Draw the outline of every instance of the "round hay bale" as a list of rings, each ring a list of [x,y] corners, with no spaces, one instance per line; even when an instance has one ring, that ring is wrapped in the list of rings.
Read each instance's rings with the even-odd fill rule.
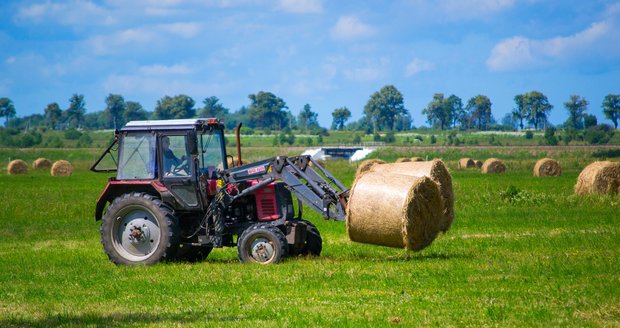
[[[620,162],[601,161],[597,161],[584,168],[578,177],[575,187],[575,192],[578,194],[589,194],[593,193],[606,194],[620,194]]]
[[[396,163],[411,162],[411,159],[409,158],[399,158],[394,162]]]
[[[70,162],[69,162],[65,160],[60,160],[55,162],[54,162],[51,168],[51,175],[54,176],[71,176],[73,172],[73,167]]]
[[[439,224],[439,229],[445,233],[449,229],[454,219],[454,195],[451,176],[445,164],[440,159],[435,159],[431,161],[419,162],[396,163],[376,165],[370,168],[370,172],[379,172],[385,174],[396,174],[417,177],[429,177],[432,181],[436,183],[439,189],[443,204],[442,213]]]
[[[477,168],[481,168],[483,164],[483,162],[479,160],[475,160],[474,163],[475,161],[475,165]]]
[[[421,162],[426,161],[423,158],[419,157],[412,157],[411,160],[413,162]]]
[[[236,158],[234,159],[230,158],[232,157],[227,157],[227,164],[228,168],[230,168],[243,165],[248,164],[248,162],[243,160],[242,159],[241,163],[238,163]]]
[[[357,169],[356,174],[356,178],[360,176],[369,170],[373,166],[379,164],[385,164],[386,162],[380,159],[368,159],[370,160],[365,160],[361,162]]]
[[[51,167],[52,166],[52,162],[48,159],[46,158],[39,158],[35,160],[32,165],[34,169],[46,169]]]
[[[481,168],[481,172],[484,173],[501,173],[505,172],[506,168],[504,163],[500,160],[495,158],[490,158],[485,161]]]
[[[25,161],[21,160],[16,160],[10,161],[7,167],[7,171],[9,175],[26,174],[28,171],[28,165]]]
[[[441,215],[442,201],[437,184],[427,177],[417,177],[394,174],[386,174],[382,172],[368,172],[357,179],[351,190],[347,211],[346,227],[349,238],[355,242],[407,249],[418,251],[432,243],[439,231],[439,219]]]
[[[476,166],[475,162],[473,159],[469,158],[461,158],[458,163],[458,167],[459,169],[463,169],[472,168]]]
[[[562,170],[560,164],[555,160],[548,158],[543,158],[538,161],[535,165],[534,170],[534,176],[538,177],[551,176],[561,176]]]

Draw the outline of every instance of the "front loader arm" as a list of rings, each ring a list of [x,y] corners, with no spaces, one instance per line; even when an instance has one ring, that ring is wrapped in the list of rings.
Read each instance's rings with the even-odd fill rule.
[[[237,198],[248,194],[271,182],[278,180],[284,182],[289,190],[302,202],[314,210],[322,214],[325,219],[333,219],[339,221],[345,221],[349,190],[344,187],[336,178],[323,168],[308,155],[291,157],[280,156],[241,166],[224,171],[221,175],[225,182],[234,184],[249,180],[264,180],[256,186],[244,190],[233,198]],[[310,165],[311,162],[323,175],[319,174]]]

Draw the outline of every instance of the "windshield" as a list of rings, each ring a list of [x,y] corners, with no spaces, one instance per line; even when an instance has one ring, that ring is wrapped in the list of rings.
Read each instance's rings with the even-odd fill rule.
[[[119,145],[119,165],[117,175],[117,179],[121,180],[128,179],[150,179],[154,178],[155,156],[155,136],[151,134],[128,134],[121,138]]]
[[[199,156],[201,172],[205,174],[210,178],[215,178],[215,170],[217,169],[221,170],[225,169],[224,164],[223,141],[224,143],[222,130],[208,130],[200,135],[200,152]]]

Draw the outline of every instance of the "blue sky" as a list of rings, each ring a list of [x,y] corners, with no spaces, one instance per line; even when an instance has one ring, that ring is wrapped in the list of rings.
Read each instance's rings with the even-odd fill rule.
[[[416,126],[426,124],[421,111],[437,92],[457,95],[465,101],[479,94],[487,95],[493,103],[493,114],[498,121],[514,107],[513,95],[533,90],[544,92],[554,106],[550,119],[555,125],[564,122],[566,114],[563,104],[574,93],[590,100],[589,112],[603,119],[600,102],[607,93],[620,94],[620,1],[548,0],[395,0],[391,1],[263,0],[34,0],[30,1],[3,1],[0,7],[0,96],[12,98],[19,116],[42,112],[48,103],[56,102],[65,109],[72,93],[84,94],[89,113],[105,108],[104,98],[110,93],[122,94],[126,100],[139,101],[149,112],[164,95],[188,94],[201,106],[205,97],[216,96],[232,111],[249,104],[248,94],[269,90],[285,100],[292,113],[297,114],[307,102],[318,113],[321,125],[329,126],[333,109],[346,106],[352,111],[354,120],[360,118],[369,96],[387,83],[396,86],[403,94]]]

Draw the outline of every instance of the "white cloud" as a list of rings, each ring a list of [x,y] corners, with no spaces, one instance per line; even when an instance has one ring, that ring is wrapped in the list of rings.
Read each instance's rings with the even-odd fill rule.
[[[186,65],[178,64],[173,65],[169,66],[156,64],[156,65],[143,66],[138,69],[142,74],[150,76],[160,75],[186,75],[192,73],[192,69]]]
[[[130,50],[126,47],[137,49],[141,49],[139,47],[149,46],[152,51],[154,47],[163,45],[170,40],[174,40],[177,37],[188,39],[198,36],[202,30],[202,23],[183,23],[165,24],[126,29],[121,31],[110,34],[93,36],[86,41],[87,45],[95,54],[102,55],[121,53]]]
[[[63,25],[74,26],[110,25],[116,23],[116,18],[110,11],[105,9],[90,1],[82,0],[72,0],[64,2],[54,2],[48,1],[41,3],[37,3],[21,7],[17,10],[16,18],[18,22],[39,23],[49,21]]]
[[[227,94],[236,89],[233,82],[223,82],[212,83],[198,82],[189,78],[170,78],[170,76],[146,76],[139,73],[134,75],[130,74],[113,74],[107,77],[103,84],[103,87],[106,93],[139,94],[147,95],[155,99],[164,95],[185,94],[189,95],[222,94]]]
[[[382,58],[377,62],[368,61],[365,65],[346,69],[343,72],[345,77],[350,80],[356,82],[367,82],[379,80],[387,75],[387,71],[389,67],[389,60],[386,58]]]
[[[375,34],[376,32],[375,28],[360,21],[357,17],[353,16],[341,16],[338,20],[335,26],[331,30],[331,34],[332,38],[339,40],[345,40],[354,39],[371,36]]]
[[[423,18],[445,20],[459,21],[477,19],[484,19],[507,10],[515,6],[517,0],[441,0],[437,1],[419,0],[409,0],[409,3],[415,8],[413,12],[423,15]]]
[[[413,58],[407,65],[405,69],[405,75],[409,77],[425,71],[430,71],[434,69],[434,64],[431,62],[427,61],[417,58]]]
[[[594,23],[584,30],[569,36],[560,36],[552,38],[536,40],[521,36],[513,37],[503,40],[494,46],[486,63],[488,68],[493,71],[506,71],[532,67],[536,67],[565,62],[596,61],[600,59],[620,56],[620,32],[614,18],[609,20]]]
[[[287,12],[296,13],[320,13],[323,11],[322,2],[319,0],[279,0],[279,8]]]

